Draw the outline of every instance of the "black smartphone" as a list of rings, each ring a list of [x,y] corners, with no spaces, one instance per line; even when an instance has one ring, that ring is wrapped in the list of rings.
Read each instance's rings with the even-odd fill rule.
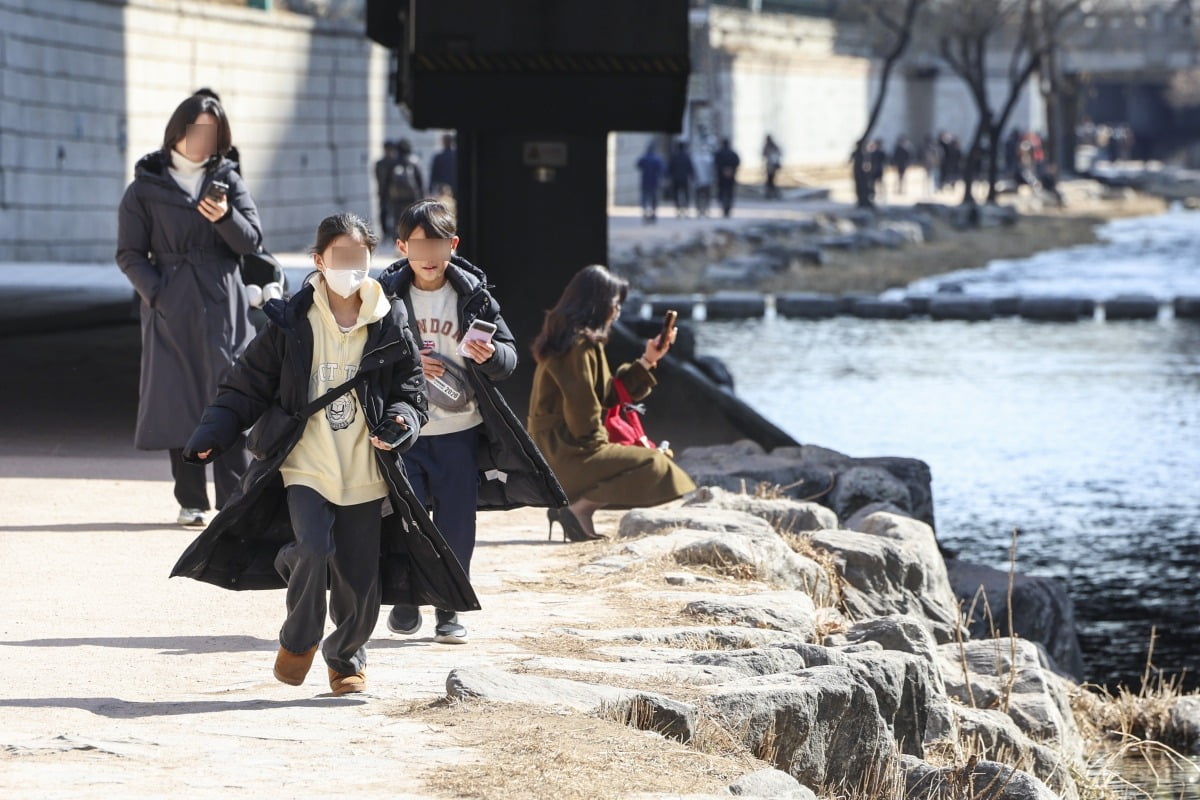
[[[214,180],[209,186],[206,192],[206,196],[216,202],[219,202],[225,199],[228,193],[229,185],[225,182]]]
[[[370,434],[394,449],[408,439],[413,433],[413,428],[403,427],[392,418],[386,418],[371,429]]]
[[[660,350],[670,341],[671,334],[675,327],[677,316],[677,310],[667,310],[664,315],[662,329],[657,339],[656,344]]]

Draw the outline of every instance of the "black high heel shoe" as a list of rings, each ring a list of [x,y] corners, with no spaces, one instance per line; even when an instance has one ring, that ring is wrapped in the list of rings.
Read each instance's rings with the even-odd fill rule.
[[[597,534],[588,534],[576,516],[566,507],[560,508],[547,508],[547,515],[549,526],[549,539],[552,540],[554,522],[558,521],[563,531],[564,541],[578,542],[600,540],[608,537]]]

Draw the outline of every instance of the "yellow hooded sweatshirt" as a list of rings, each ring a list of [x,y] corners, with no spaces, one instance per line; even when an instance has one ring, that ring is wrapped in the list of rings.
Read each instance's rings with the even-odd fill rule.
[[[366,421],[355,392],[351,390],[311,416],[298,443],[280,467],[284,486],[301,485],[311,488],[336,505],[354,505],[386,497],[387,488],[379,470]],[[358,291],[362,303],[356,323],[347,331],[339,326],[329,306],[324,278],[318,274],[312,279],[314,301],[307,314],[313,337],[313,352],[308,395],[310,401],[352,377],[358,371],[368,334],[366,326],[384,317],[390,310],[390,304],[379,282],[368,277]]]

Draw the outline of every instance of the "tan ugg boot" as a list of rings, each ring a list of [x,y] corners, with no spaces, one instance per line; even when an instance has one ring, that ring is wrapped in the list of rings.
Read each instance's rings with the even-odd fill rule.
[[[328,673],[332,692],[335,696],[351,693],[364,692],[366,687],[365,671],[349,674],[342,674],[329,667]]]
[[[297,686],[302,684],[313,662],[318,645],[314,645],[309,650],[300,654],[293,653],[280,646],[274,666],[274,676],[280,681],[286,684]]]

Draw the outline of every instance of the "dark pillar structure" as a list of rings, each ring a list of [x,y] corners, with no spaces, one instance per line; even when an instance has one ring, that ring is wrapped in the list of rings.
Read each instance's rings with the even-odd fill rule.
[[[460,194],[458,208],[463,255],[484,265],[497,288],[506,319],[519,341],[529,342],[541,326],[542,311],[552,306],[569,277],[585,265],[607,261],[606,138],[603,134],[566,135],[562,134],[460,132],[458,140]]]
[[[525,355],[547,309],[551,307],[572,275],[587,264],[607,262],[607,134],[614,130],[678,131],[681,125],[689,70],[688,0],[507,0],[502,3],[461,0],[369,0],[367,35],[396,51],[396,100],[407,107],[415,128],[455,128],[458,154],[458,210],[462,255],[485,269],[494,283],[505,317]],[[523,415],[533,367],[531,356],[506,387],[506,397]]]

